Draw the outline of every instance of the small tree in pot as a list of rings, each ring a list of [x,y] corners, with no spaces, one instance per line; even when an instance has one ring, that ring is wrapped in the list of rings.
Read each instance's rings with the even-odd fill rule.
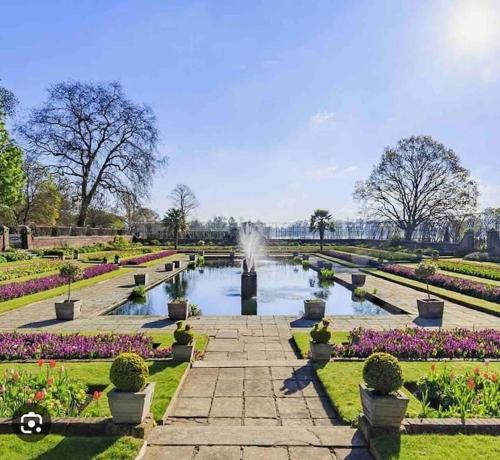
[[[419,316],[426,318],[443,318],[444,302],[443,300],[431,298],[429,290],[429,278],[436,273],[436,265],[428,262],[421,262],[415,270],[415,275],[420,279],[426,282],[427,299],[417,299],[417,305],[419,313]]]
[[[373,353],[365,362],[363,369],[363,378],[366,383],[360,383],[360,393],[364,416],[372,427],[399,427],[405,415],[409,400],[404,394],[399,391],[403,383],[402,371],[398,360],[393,356],[387,353]]]
[[[195,345],[194,338],[194,334],[190,325],[183,322],[185,321],[176,321],[177,328],[174,332],[174,337],[175,341],[172,347],[173,355],[173,360],[176,361],[188,362],[191,361],[192,356]]]
[[[66,262],[60,267],[59,275],[67,280],[68,290],[68,294],[67,299],[61,302],[56,302],[55,304],[56,318],[60,320],[71,320],[77,318],[81,312],[81,300],[71,299],[71,283],[82,276],[82,271],[79,265],[73,262]]]
[[[142,422],[149,413],[154,391],[154,383],[147,383],[147,379],[149,375],[149,370],[147,365],[143,358],[134,353],[121,353],[114,361],[110,369],[110,379],[115,387],[108,395],[108,400],[111,413],[115,423],[123,423],[138,424]]]
[[[329,328],[330,323],[327,319],[323,319],[322,321],[316,324],[310,332],[311,339],[310,343],[311,357],[313,361],[329,361],[332,354],[333,346],[330,342],[331,336],[331,332]]]

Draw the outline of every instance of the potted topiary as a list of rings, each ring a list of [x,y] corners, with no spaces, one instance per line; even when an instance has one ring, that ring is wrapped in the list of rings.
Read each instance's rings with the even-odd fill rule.
[[[351,274],[351,279],[352,285],[360,287],[360,286],[364,286],[364,285],[366,281],[366,275],[362,273],[357,272]]]
[[[325,306],[326,304],[324,300],[317,298],[309,299],[304,300],[304,318],[312,320],[321,320],[325,315]]]
[[[431,298],[429,290],[429,285],[428,280],[430,276],[434,275],[436,271],[436,267],[434,264],[426,262],[421,262],[415,270],[415,275],[420,279],[426,281],[427,299],[417,299],[417,304],[419,315],[424,318],[442,318],[444,309],[444,301],[439,299]]]
[[[310,332],[311,339],[310,343],[311,357],[313,361],[329,361],[332,354],[333,346],[330,342],[331,336],[331,332],[328,327],[330,323],[328,320],[324,319],[321,322],[316,324]]]
[[[365,362],[363,369],[363,378],[365,383],[360,383],[360,393],[363,412],[367,420],[372,427],[399,427],[405,415],[409,400],[403,393],[399,391],[403,383],[402,371],[398,360],[393,356],[387,353],[373,353]]]
[[[181,320],[186,320],[188,317],[188,300],[183,298],[178,298],[171,300],[168,304],[168,315],[170,319],[174,321]]]
[[[76,263],[70,262],[66,262],[60,267],[59,275],[67,280],[68,288],[68,294],[67,299],[61,302],[56,302],[55,305],[56,318],[60,320],[72,320],[81,315],[81,300],[71,299],[71,283],[81,276],[82,272],[81,268]]]
[[[134,353],[121,353],[114,361],[110,369],[110,380],[116,388],[108,393],[108,400],[111,413],[113,418],[113,422],[118,423],[140,424],[149,413],[154,391],[154,383],[147,383],[147,379],[149,375],[149,370],[147,365],[143,358]]]
[[[148,282],[148,280],[149,278],[147,273],[144,273],[140,274],[134,274],[134,281],[136,286],[143,285],[145,286]]]
[[[172,346],[173,358],[174,361],[188,362],[191,361],[192,356],[195,345],[194,339],[194,335],[190,325],[183,322],[185,321],[176,321],[177,328],[174,332],[175,341]]]

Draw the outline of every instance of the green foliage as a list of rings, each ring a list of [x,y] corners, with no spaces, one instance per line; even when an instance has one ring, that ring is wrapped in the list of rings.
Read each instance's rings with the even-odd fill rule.
[[[161,244],[161,242],[159,240],[155,239],[154,239],[150,241],[150,244],[154,246],[160,246]]]
[[[330,230],[330,231],[334,230],[334,222],[332,216],[328,210],[316,209],[310,217],[309,230],[314,233],[319,233],[320,243],[320,249],[323,250],[323,243],[325,231]]]
[[[359,255],[363,255],[377,259],[393,261],[398,260],[416,260],[418,256],[405,252],[392,250],[378,249],[356,246],[349,246],[335,245],[332,249],[338,250],[342,252],[346,252]]]
[[[58,187],[53,178],[50,175],[47,179],[40,183],[37,193],[34,195],[29,213],[29,220],[34,222],[39,225],[47,225],[54,226],[59,218],[62,199],[62,197]]]
[[[9,250],[1,253],[0,259],[0,263],[9,262],[13,262],[25,260],[29,260],[33,257],[28,253],[23,251],[19,251],[11,249]]]
[[[189,316],[201,316],[202,312],[200,308],[195,304],[190,304],[189,307]]]
[[[362,300],[366,298],[367,294],[368,294],[366,290],[360,287],[356,287],[353,292],[354,296]]]
[[[146,384],[146,381],[149,375],[149,370],[147,365],[143,358],[134,353],[122,353],[114,360],[110,370],[110,380],[119,391],[130,392],[137,392],[143,389]]]
[[[467,275],[480,277],[495,280],[500,281],[500,266],[472,263],[441,260],[440,260],[436,263],[439,269],[453,272]]]
[[[185,324],[184,321],[176,321],[177,328],[174,332],[174,337],[177,344],[183,345],[187,345],[191,344],[194,338],[194,334],[189,324]]]
[[[324,318],[322,321],[316,324],[310,332],[310,335],[314,343],[323,344],[329,343],[332,335],[331,331],[329,327],[330,322]]]
[[[335,272],[333,269],[323,268],[318,272],[318,277],[323,281],[333,281],[335,278]]]
[[[403,382],[402,369],[397,359],[393,356],[387,353],[373,353],[365,362],[363,369],[363,378],[369,388],[371,388],[377,392],[386,395],[398,390],[402,386]]]
[[[146,295],[146,291],[145,287],[141,285],[142,286],[136,286],[131,292],[129,297],[132,299],[141,299],[145,297]]]
[[[311,265],[309,260],[303,260],[302,263],[303,268],[308,269],[310,266]]]
[[[17,265],[0,270],[0,282],[38,274],[57,270],[62,266],[62,262],[58,261],[39,259],[41,260],[34,260],[27,264]]]
[[[67,278],[70,283],[82,275],[82,271],[80,267],[77,263],[71,262],[66,262],[61,265],[59,272],[60,276]]]
[[[196,264],[198,265],[196,266],[204,266],[205,264],[205,257],[203,255],[199,255],[201,256],[198,256]]]
[[[121,250],[125,250],[130,248],[133,247],[133,244],[125,239],[125,238],[121,236],[116,236],[111,244],[110,242],[110,246],[112,249]]]

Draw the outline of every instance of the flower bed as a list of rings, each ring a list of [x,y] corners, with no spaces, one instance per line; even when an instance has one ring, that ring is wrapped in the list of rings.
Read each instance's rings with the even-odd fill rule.
[[[496,267],[491,265],[484,265],[476,263],[460,262],[440,260],[436,262],[439,269],[447,271],[479,277],[484,278],[495,280],[500,280],[500,266]]]
[[[143,334],[100,334],[89,336],[74,334],[26,333],[6,332],[0,334],[0,360],[62,359],[103,359],[112,358],[123,352],[134,352],[145,358],[165,358],[171,355],[171,348],[154,348],[152,338]]]
[[[176,251],[168,250],[170,251],[162,251],[148,254],[143,256],[127,259],[121,261],[121,265],[139,265],[150,261],[167,257],[176,254]]]
[[[332,250],[326,250],[322,252],[322,253],[328,256],[354,263],[360,265],[369,265],[378,266],[377,260],[371,257],[354,254],[346,253],[338,251]]]
[[[457,277],[440,274],[435,274],[426,279],[429,283],[429,284],[464,294],[495,302],[500,302],[500,287]],[[422,281],[416,276],[414,268],[393,264],[387,265],[382,268],[383,271],[396,275],[419,281]]]
[[[22,369],[18,370],[12,369],[5,371],[4,377],[0,377],[0,417],[11,417],[18,410],[25,406],[31,410],[45,410],[52,416],[77,416],[87,401],[86,387],[83,383],[69,377],[63,367],[56,370],[56,361],[46,363],[42,360],[38,363],[40,368],[38,373],[32,373]]]
[[[67,279],[58,275],[52,275],[46,277],[34,279],[22,282],[16,282],[3,285],[0,285],[0,302],[44,291],[67,284]],[[83,272],[82,279],[89,279],[118,269],[118,266],[111,264],[102,264],[86,268]]]
[[[396,329],[384,331],[377,331],[368,329],[358,328],[349,332],[348,343],[334,346],[333,356],[347,358],[351,357],[364,358],[375,352],[387,352],[401,359],[420,360],[446,358],[473,359],[500,358],[500,331],[492,329],[485,329],[478,331],[464,329],[442,330],[430,330],[422,328],[416,328]]]
[[[395,260],[417,260],[420,258],[416,255],[405,252],[390,251],[388,250],[370,248],[353,246],[336,246],[334,247],[340,251],[354,254],[363,255],[376,258],[381,258],[394,261]]]
[[[38,274],[58,270],[62,263],[62,261],[44,260],[35,260],[27,264],[18,265],[2,269],[0,267],[0,281],[7,281],[26,276]]]
[[[429,418],[459,417],[463,420],[467,417],[478,417],[493,418],[500,417],[500,381],[497,374],[489,371],[488,366],[478,367],[472,371],[468,371],[463,374],[457,375],[445,368],[438,371],[432,365],[430,374],[420,379],[417,383],[417,388],[414,394],[421,402],[421,417]]]

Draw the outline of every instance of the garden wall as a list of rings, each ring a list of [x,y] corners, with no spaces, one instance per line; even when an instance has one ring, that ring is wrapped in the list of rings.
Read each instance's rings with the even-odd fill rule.
[[[24,249],[37,249],[61,247],[67,246],[76,248],[99,243],[108,243],[113,242],[116,237],[115,235],[74,236],[60,236],[56,237],[48,236],[36,236],[28,235],[27,242],[28,247]],[[133,237],[132,235],[120,235],[120,237],[130,242],[132,241]]]

